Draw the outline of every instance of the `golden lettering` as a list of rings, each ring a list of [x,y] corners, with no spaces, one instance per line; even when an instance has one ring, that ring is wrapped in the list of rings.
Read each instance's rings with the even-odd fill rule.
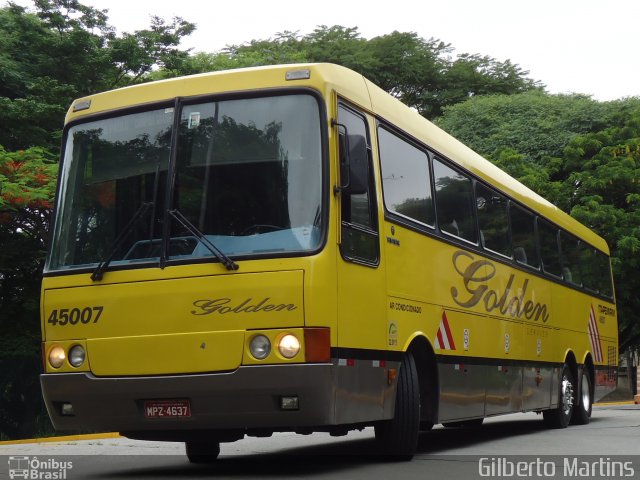
[[[476,260],[472,254],[464,251],[456,251],[452,256],[453,265],[456,271],[462,278],[464,292],[460,292],[456,287],[451,287],[451,295],[456,304],[464,308],[471,308],[479,304],[483,305],[486,312],[491,313],[497,310],[503,315],[507,315],[513,318],[525,318],[526,320],[548,322],[550,315],[546,304],[525,299],[530,279],[524,278],[521,287],[514,290],[513,286],[516,280],[515,274],[511,274],[504,289],[500,292],[490,289],[487,282],[496,276],[496,266],[488,260]],[[465,260],[469,261],[468,265],[461,267]]]

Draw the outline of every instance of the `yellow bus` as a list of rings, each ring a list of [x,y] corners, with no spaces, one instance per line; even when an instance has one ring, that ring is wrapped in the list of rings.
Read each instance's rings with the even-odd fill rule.
[[[552,428],[589,422],[592,403],[617,386],[617,323],[608,248],[604,240],[357,73],[329,63],[262,67],[204,74],[132,86],[76,100],[66,116],[57,200],[41,300],[44,370],[40,380],[50,417],[58,430],[117,431],[130,438],[184,442],[191,462],[214,461],[222,443],[282,431],[343,433],[373,425],[379,451],[400,458],[412,457],[420,431],[439,423],[449,427],[479,426],[485,417],[516,412],[538,412]]]

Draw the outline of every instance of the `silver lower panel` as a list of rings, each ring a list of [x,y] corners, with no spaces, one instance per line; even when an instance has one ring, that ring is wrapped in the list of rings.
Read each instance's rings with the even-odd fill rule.
[[[232,372],[204,374],[143,377],[97,377],[89,373],[41,374],[42,391],[49,414],[56,429],[61,430],[121,431],[138,432],[152,431],[241,430],[250,429],[277,430],[315,429],[319,427],[365,423],[392,418],[394,410],[396,381],[389,382],[388,369],[399,367],[399,362],[385,362],[366,360],[349,361],[334,359],[331,363],[319,364],[244,366]],[[144,414],[145,400],[189,399],[192,415],[188,418],[146,418]],[[298,396],[299,410],[282,410],[280,404],[281,396]],[[62,406],[65,402],[73,405],[73,415],[62,415]]]
[[[388,371],[400,368],[400,363],[357,359],[333,359],[331,363],[291,365],[243,366],[232,372],[204,374],[145,377],[96,377],[88,373],[41,374],[41,383],[46,405],[53,423],[57,430],[161,432],[211,430],[320,430],[335,426],[368,424],[393,417],[397,379]],[[496,364],[490,365],[439,363],[439,422],[449,422],[516,412],[540,410],[557,407],[560,370],[559,366],[503,366]],[[147,419],[144,415],[144,401],[161,399],[189,399],[192,413],[190,418]],[[616,387],[615,370],[598,367],[596,371],[595,401]],[[299,410],[281,410],[280,397],[293,395],[299,398]],[[62,415],[63,403],[73,404],[74,415]]]
[[[476,365],[454,364],[439,364],[440,392],[439,417],[441,421],[458,420],[485,416],[486,387],[485,376],[485,367]]]
[[[470,365],[450,363],[439,363],[440,393],[439,422],[448,422],[518,412],[539,410],[555,406],[557,396],[559,368],[551,366],[532,367],[526,366],[500,365],[496,363],[492,365]]]

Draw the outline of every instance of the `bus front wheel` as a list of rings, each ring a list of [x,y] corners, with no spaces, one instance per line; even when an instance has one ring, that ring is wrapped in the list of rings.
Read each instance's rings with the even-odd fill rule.
[[[575,381],[569,366],[565,364],[563,368],[559,388],[558,408],[549,410],[543,412],[543,418],[546,425],[552,428],[566,428],[569,424],[573,413],[577,395]]]
[[[404,356],[399,372],[396,396],[395,411],[393,419],[380,422],[375,427],[375,433],[376,441],[382,454],[396,460],[410,460],[414,455],[417,445],[420,426],[420,390],[417,370],[413,356],[409,353]]]

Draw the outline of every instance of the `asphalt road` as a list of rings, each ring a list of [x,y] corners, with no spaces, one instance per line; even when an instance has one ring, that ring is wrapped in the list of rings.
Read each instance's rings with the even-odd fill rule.
[[[421,435],[417,454],[411,462],[394,462],[369,454],[373,446],[373,429],[350,433],[347,437],[332,438],[327,434],[299,435],[284,433],[268,438],[247,438],[241,441],[222,445],[220,459],[212,466],[189,465],[182,444],[134,441],[122,438],[11,445],[0,445],[0,479],[9,477],[9,457],[20,457],[37,458],[41,478],[90,479],[131,479],[252,478],[376,479],[483,478],[487,476],[509,478],[640,478],[640,406],[629,405],[595,407],[590,425],[570,427],[562,430],[549,430],[543,426],[541,416],[533,414],[518,414],[488,419],[482,427],[470,429],[437,427],[432,431]],[[61,477],[51,477],[56,471]]]

